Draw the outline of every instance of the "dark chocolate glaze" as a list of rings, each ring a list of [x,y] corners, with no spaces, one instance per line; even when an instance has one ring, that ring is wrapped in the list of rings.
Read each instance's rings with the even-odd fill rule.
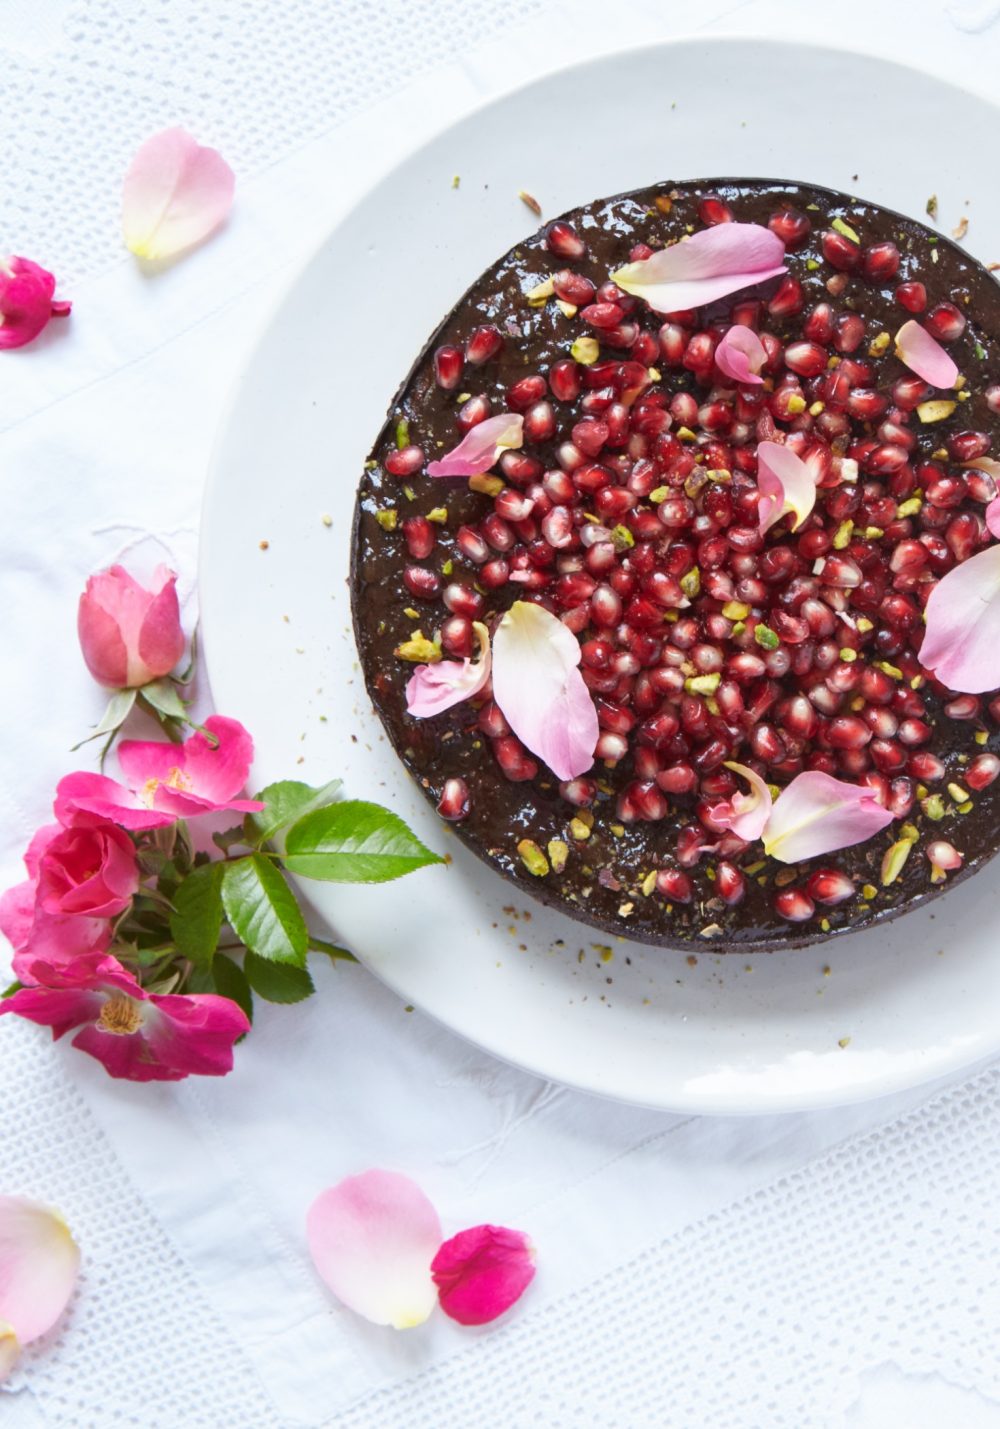
[[[773,912],[774,878],[788,871],[754,844],[735,862],[765,866],[749,878],[746,898],[730,909],[713,892],[706,859],[690,870],[696,899],[685,907],[641,892],[642,879],[653,869],[672,866],[677,828],[692,821],[692,798],[672,796],[669,816],[659,822],[616,825],[614,794],[634,777],[629,756],[617,768],[591,771],[612,792],[599,798],[590,840],[575,843],[566,831],[575,811],[559,794],[556,779],[542,766],[533,782],[511,784],[502,774],[467,702],[430,721],[411,719],[405,711],[405,686],[414,668],[393,654],[417,625],[429,636],[447,613],[441,602],[415,602],[400,578],[409,558],[401,533],[382,530],[374,512],[395,507],[401,519],[446,505],[449,518],[426,565],[438,570],[450,559],[454,578],[474,582],[477,570],[454,547],[453,534],[462,523],[475,524],[492,509],[492,498],[469,491],[464,482],[417,477],[405,482],[384,472],[380,463],[395,446],[396,423],[405,416],[412,439],[432,457],[455,446],[458,391],[487,394],[495,412],[505,410],[507,388],[522,375],[547,371],[586,330],[579,321],[567,321],[553,302],[532,309],[523,293],[566,265],[602,284],[639,241],[658,246],[699,224],[698,197],[717,192],[729,203],[737,220],[764,224],[784,204],[808,211],[814,227],[807,244],[788,255],[788,271],[804,284],[805,311],[821,300],[863,314],[869,334],[856,356],[872,363],[880,390],[906,371],[891,352],[872,360],[867,343],[877,331],[894,332],[908,316],[892,298],[897,283],[916,277],[928,287],[928,307],[948,298],[969,318],[964,334],[948,346],[972,393],[945,422],[914,428],[920,444],[912,460],[927,459],[955,430],[974,429],[995,433],[1000,425],[982,397],[987,384],[1000,376],[1000,291],[992,276],[956,244],[922,224],[880,206],[806,183],[758,179],[714,179],[661,184],[588,204],[563,215],[587,241],[587,256],[569,263],[546,250],[542,229],[509,251],[464,294],[430,338],[393,400],[360,482],[355,515],[351,580],[355,631],[367,688],[396,752],[433,804],[448,777],[462,776],[471,791],[471,815],[453,829],[477,855],[524,891],[605,932],[666,946],[747,952],[799,946],[871,927],[922,905],[980,868],[996,852],[1000,827],[1000,781],[974,796],[974,810],[931,823],[917,802],[908,818],[921,834],[897,881],[882,889],[878,872],[886,849],[900,833],[897,823],[865,844],[797,866],[797,884],[815,867],[838,867],[879,892],[870,902],[859,896],[834,908],[819,907],[807,923],[786,923]],[[883,288],[853,275],[843,295],[832,300],[824,286],[834,271],[822,259],[817,235],[839,216],[859,233],[865,245],[891,238],[903,254],[899,274]],[[507,335],[503,352],[483,367],[467,370],[457,392],[444,392],[434,381],[431,353],[442,342],[461,346],[475,326],[492,321]],[[949,778],[961,782],[964,758],[1000,749],[1000,736],[991,720],[987,745],[974,742],[975,723],[948,719],[937,696],[924,690],[935,737],[926,747],[946,762]],[[550,838],[565,839],[572,850],[564,872],[537,879],[524,868],[516,844],[526,837],[545,848]],[[964,854],[964,866],[944,884],[931,884],[923,847],[932,838],[946,839]],[[707,316],[724,319],[733,302],[752,296],[770,297],[779,279],[716,303]],[[669,394],[696,386],[687,371],[664,368],[660,388]],[[500,613],[520,595],[517,586],[487,593],[489,614]],[[800,315],[765,323],[783,341],[800,334]],[[632,318],[655,333],[664,319],[641,305]],[[554,466],[554,445],[529,450]],[[653,203],[664,194],[674,199],[667,217]],[[555,403],[561,428],[567,410]],[[944,794],[947,779],[931,788]]]

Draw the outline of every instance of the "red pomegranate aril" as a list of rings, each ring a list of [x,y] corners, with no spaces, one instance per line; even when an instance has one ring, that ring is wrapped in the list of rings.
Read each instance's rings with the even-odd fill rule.
[[[657,360],[659,351],[657,339],[651,333],[642,331],[634,344],[632,348],[631,358],[647,367]]]
[[[625,735],[613,731],[603,730],[599,737],[595,749],[595,757],[612,766],[624,758],[628,751],[628,741]]]
[[[801,311],[803,304],[803,292],[801,283],[796,279],[790,276],[785,276],[782,280],[777,290],[768,303],[767,310],[771,317],[780,318],[795,315]]]
[[[508,450],[500,456],[500,468],[507,480],[518,486],[525,486],[538,479],[542,476],[544,468],[538,460],[522,452]]]
[[[560,783],[559,790],[561,797],[575,807],[591,807],[597,795],[597,786],[595,780],[585,777],[578,778]]]
[[[690,764],[684,763],[676,763],[662,770],[656,775],[656,781],[660,788],[669,794],[684,794],[693,792],[698,785],[698,777],[696,772]]]
[[[703,224],[710,226],[733,222],[733,214],[731,209],[719,195],[712,193],[702,196],[698,205],[698,215]]]
[[[460,582],[451,582],[443,591],[442,600],[447,609],[455,614],[463,616],[472,621],[480,619],[485,608],[485,602],[480,593]],[[484,558],[488,555],[484,545]]]
[[[946,703],[944,707],[944,712],[948,718],[961,721],[978,719],[981,709],[981,700],[974,694],[960,694]]]
[[[822,868],[811,874],[806,885],[806,891],[813,900],[826,906],[835,906],[854,896],[856,890],[853,880],[839,869]]]
[[[953,845],[943,840],[934,840],[925,849],[926,856],[933,866],[944,871],[954,871],[962,866],[963,856],[955,849]]]
[[[898,379],[893,385],[891,392],[893,403],[904,411],[909,411],[913,410],[930,396],[933,389],[919,377],[907,375]]]
[[[991,439],[989,435],[980,431],[963,430],[950,436],[947,445],[948,453],[952,460],[960,464],[974,460],[987,454],[991,446]]]
[[[502,552],[510,550],[515,543],[515,535],[509,524],[495,510],[484,517],[481,523],[481,531],[483,535],[493,549]]]
[[[889,405],[888,399],[875,389],[853,388],[847,399],[847,412],[854,420],[862,422],[875,422],[884,414]]]
[[[510,782],[525,782],[534,778],[538,772],[538,765],[518,739],[512,735],[506,735],[492,741],[492,750],[503,773]]]
[[[435,351],[433,357],[434,372],[437,385],[446,390],[454,390],[460,384],[464,363],[464,355],[461,349],[452,345],[441,345]]]
[[[907,311],[914,314],[921,313],[926,309],[927,295],[925,285],[918,281],[907,281],[897,286],[894,295],[896,301]]]
[[[572,402],[580,395],[582,384],[579,365],[574,361],[565,359],[555,363],[549,371],[548,380],[552,394],[559,402]]]
[[[516,412],[524,412],[532,405],[545,397],[548,386],[544,377],[536,374],[522,378],[513,384],[508,390],[507,399],[510,409]]]
[[[856,750],[864,748],[872,739],[872,734],[862,721],[850,715],[833,718],[826,727],[825,734],[830,747],[840,750]]]
[[[441,589],[441,581],[436,572],[420,566],[410,565],[403,570],[403,581],[410,594],[416,599],[429,601],[436,599]]]
[[[907,766],[907,771],[913,778],[925,783],[934,783],[943,780],[946,774],[946,768],[941,759],[928,751],[920,751],[910,756]]]
[[[571,434],[573,444],[588,457],[595,458],[607,441],[609,433],[609,428],[607,422],[587,417],[573,426]]]
[[[424,467],[425,455],[421,447],[414,445],[407,445],[401,449],[391,452],[384,461],[385,470],[394,476],[402,478],[408,477],[416,474]]]
[[[811,377],[816,376],[826,369],[828,355],[825,348],[814,342],[803,341],[790,344],[784,351],[784,362],[787,367],[800,376]]]
[[[885,739],[877,738],[872,740],[867,750],[868,755],[879,771],[886,774],[896,774],[906,768],[908,761],[907,751],[901,744],[892,739]]]
[[[436,535],[433,525],[424,516],[415,516],[403,520],[402,531],[409,555],[418,560],[427,559],[436,546]]]
[[[865,332],[865,322],[857,313],[846,313],[840,315],[836,320],[833,344],[836,350],[841,353],[851,353],[857,350],[864,338]]]
[[[562,269],[552,275],[553,287],[557,296],[567,303],[580,307],[592,302],[596,292],[596,286],[586,277],[569,269]]]
[[[751,750],[755,758],[759,759],[768,764],[777,763],[785,757],[787,752],[785,744],[773,726],[766,724],[757,724],[751,732],[749,741]]]
[[[735,865],[727,861],[721,861],[716,868],[715,891],[727,905],[734,906],[742,900],[746,892],[746,882],[743,874]]]
[[[614,328],[621,323],[625,315],[621,306],[616,303],[595,303],[584,307],[579,314],[580,318],[591,326],[600,330],[606,330]]]
[[[675,323],[665,323],[659,329],[658,340],[660,356],[665,365],[672,367],[681,366],[688,339],[688,335],[683,327]]]
[[[882,443],[874,448],[863,460],[862,465],[865,472],[876,475],[889,475],[897,471],[908,462],[908,454],[905,448],[891,443]]]
[[[971,790],[978,792],[992,784],[1000,772],[1000,758],[991,753],[985,752],[976,756],[963,772],[962,778],[964,783],[968,785]]]
[[[446,780],[436,807],[440,816],[449,821],[456,822],[468,817],[471,807],[469,789],[464,779],[457,777]]]
[[[534,404],[525,414],[523,432],[525,439],[532,442],[545,442],[551,440],[556,430],[556,423],[554,409],[549,401],[543,400]]]
[[[793,208],[789,207],[777,211],[768,219],[768,226],[782,241],[787,249],[793,250],[801,246],[807,239],[812,227],[811,222],[807,215]]]
[[[545,246],[551,252],[570,259],[580,259],[586,252],[586,245],[571,225],[562,220],[558,220],[548,225],[545,234]]]
[[[623,606],[621,598],[610,585],[602,584],[597,586],[591,598],[591,613],[594,624],[601,628],[609,629],[617,626],[621,619]]]
[[[510,728],[504,716],[494,701],[490,700],[481,707],[477,719],[479,729],[491,739],[496,739],[510,733]]]
[[[979,518],[970,512],[964,512],[951,519],[945,531],[945,542],[957,561],[965,561],[975,553],[981,544],[983,533]]]
[[[948,473],[936,477],[924,486],[925,499],[934,506],[950,509],[960,505],[966,496],[966,487],[963,477],[958,474]]]
[[[443,622],[440,630],[441,646],[446,653],[457,658],[471,658],[475,644],[472,623],[466,616],[452,615]]]
[[[890,241],[883,241],[865,248],[862,255],[862,271],[865,277],[873,281],[886,282],[894,277],[899,270],[900,254],[896,244]]]
[[[518,522],[523,521],[530,516],[535,506],[534,500],[511,488],[506,488],[494,497],[494,509],[498,517],[506,521]],[[567,479],[571,497],[573,493],[572,483]]]
[[[507,583],[511,575],[510,563],[503,557],[498,556],[491,559],[481,566],[479,572],[479,582],[488,589],[498,589]],[[530,580],[524,584],[531,584]]]
[[[483,365],[500,352],[504,344],[504,339],[498,328],[492,324],[485,324],[474,329],[465,343],[465,357],[468,362],[476,366]]]
[[[697,769],[703,773],[716,769],[729,757],[729,749],[725,741],[719,738],[715,738],[699,748],[695,754],[693,761]]]
[[[899,741],[908,747],[918,746],[930,740],[933,732],[930,726],[924,721],[915,717],[905,719],[900,723],[897,732]]]
[[[657,873],[656,882],[657,892],[669,901],[684,904],[691,902],[694,893],[692,881],[689,876],[679,869],[662,869]]]
[[[835,554],[824,558],[824,564],[820,575],[824,584],[839,589],[852,589],[861,584],[862,572],[855,562],[849,558]]]
[[[828,303],[822,302],[814,307],[806,317],[802,325],[802,334],[807,340],[820,344],[826,344],[831,341],[834,331],[834,313],[832,308]]]
[[[712,336],[705,332],[695,334],[688,341],[683,360],[683,366],[696,373],[709,374],[713,366],[716,343]]]
[[[482,535],[473,528],[467,525],[463,525],[458,528],[455,535],[455,544],[462,557],[476,565],[483,565],[490,557],[490,550]]]
[[[931,309],[924,320],[924,326],[938,341],[947,342],[957,339],[966,327],[966,316],[951,302],[941,302]]]
[[[862,720],[877,738],[890,739],[897,734],[899,727],[899,721],[896,715],[889,709],[884,706],[868,705],[859,715]]]
[[[801,922],[808,920],[815,913],[815,905],[811,897],[802,888],[783,888],[776,893],[774,899],[774,907],[777,914],[788,921]]]
[[[491,404],[489,398],[483,394],[478,394],[471,397],[458,408],[455,418],[456,426],[464,433],[470,431],[477,425],[488,418],[491,413]]]
[[[861,260],[861,250],[859,245],[835,230],[826,230],[820,236],[820,244],[823,256],[830,265],[839,271],[846,272],[854,271],[858,267]]]
[[[965,473],[965,477],[968,494],[971,499],[986,505],[997,496],[997,483],[989,473],[973,468],[968,468]]]
[[[1000,412],[1000,384],[995,383],[988,386],[985,391],[984,396],[988,409],[995,414]]]

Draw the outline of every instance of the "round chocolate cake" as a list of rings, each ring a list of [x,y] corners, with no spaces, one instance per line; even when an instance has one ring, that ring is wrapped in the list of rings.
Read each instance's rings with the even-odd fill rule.
[[[476,853],[521,889],[607,932],[670,946],[762,951],[867,928],[923,903],[983,864],[997,849],[1000,698],[949,688],[920,661],[931,597],[950,574],[991,546],[986,514],[997,493],[990,457],[1000,424],[1000,296],[993,276],[952,242],[910,218],[821,187],[786,181],[717,179],[657,185],[576,208],[509,251],[469,289],[432,335],[392,403],[359,482],[351,576],[355,631],[368,690],[397,753],[441,814]],[[521,603],[534,603],[572,634],[574,675],[596,716],[586,758],[569,779],[552,772],[499,696],[497,629]],[[764,799],[777,816],[783,792],[812,772],[841,781],[880,825],[862,839],[827,833],[824,853],[792,860],[803,842],[777,840],[737,813]],[[701,236],[733,222],[780,243],[778,264],[748,272],[733,292],[643,284],[665,252],[714,252]],[[493,638],[495,667],[469,696],[423,718],[408,712],[407,689],[419,669],[474,670]],[[432,475],[435,464],[500,413],[515,425],[472,475]],[[776,456],[795,467],[784,488],[764,479]],[[672,292],[705,292],[704,302],[663,304]],[[791,496],[795,474],[808,474],[806,507]],[[919,340],[911,357],[900,329]]]

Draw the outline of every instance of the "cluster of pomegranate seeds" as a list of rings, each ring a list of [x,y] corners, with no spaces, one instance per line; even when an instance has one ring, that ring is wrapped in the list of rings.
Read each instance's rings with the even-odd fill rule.
[[[878,890],[836,857],[819,869],[782,869],[713,821],[712,807],[744,787],[726,763],[738,760],[780,788],[802,771],[817,770],[869,787],[899,822],[888,831],[893,847],[922,838],[914,824],[965,811],[1000,772],[1000,759],[984,750],[987,718],[1000,720],[1000,700],[943,691],[919,666],[923,608],[938,579],[990,542],[982,511],[998,492],[990,475],[964,464],[993,452],[992,433],[961,422],[974,371],[953,392],[937,393],[894,358],[892,334],[914,314],[945,347],[963,337],[968,324],[960,293],[939,290],[930,256],[884,238],[869,243],[841,217],[824,227],[809,214],[782,204],[767,220],[788,253],[787,275],[703,309],[659,315],[615,286],[574,225],[557,220],[543,234],[550,279],[524,289],[528,309],[557,308],[563,340],[498,391],[486,379],[520,329],[498,317],[432,353],[433,382],[454,397],[454,440],[504,409],[524,416],[524,447],[504,452],[493,472],[469,482],[482,501],[480,518],[449,531],[418,515],[402,521],[406,589],[415,602],[433,603],[441,652],[462,659],[474,653],[473,621],[494,617],[516,599],[538,600],[580,639],[582,672],[601,723],[594,770],[558,788],[585,848],[595,809],[620,828],[673,821],[643,888],[680,907],[698,900],[717,910],[737,907],[755,883],[768,885],[773,912],[788,922],[838,923],[837,907],[868,906],[908,850],[884,863]],[[818,487],[815,509],[794,533],[787,518],[763,535],[758,527],[757,443],[781,440],[809,466]],[[507,781],[532,781],[546,775],[489,698],[469,715]],[[714,366],[715,348],[734,322],[756,330],[766,351],[762,385],[735,385]],[[430,453],[408,435],[382,459],[387,473],[414,483]],[[458,777],[447,779],[437,808],[457,822],[470,813],[470,788]],[[696,206],[702,226],[740,219],[739,204],[705,193]],[[966,726],[970,752],[958,756],[936,744],[939,713]],[[661,243],[683,232],[659,202],[653,232]],[[935,870],[958,868],[962,855],[937,838]],[[619,264],[648,257],[654,249],[641,241],[616,254]],[[999,386],[986,388],[979,410],[1000,411]]]

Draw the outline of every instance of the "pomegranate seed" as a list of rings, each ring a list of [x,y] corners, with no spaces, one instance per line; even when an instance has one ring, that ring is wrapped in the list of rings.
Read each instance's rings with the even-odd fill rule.
[[[986,388],[984,395],[988,409],[995,413],[1000,413],[1000,384],[992,384]]]
[[[905,411],[913,410],[931,395],[932,388],[916,375],[899,378],[893,385],[891,392],[893,402],[899,407]]]
[[[467,817],[471,808],[471,804],[468,786],[463,778],[455,777],[447,780],[444,785],[437,806],[437,812],[446,820],[455,822],[460,821]]]
[[[898,729],[898,738],[905,746],[912,747],[925,743],[932,737],[932,729],[925,721],[915,718],[908,718],[901,722]]]
[[[464,354],[460,348],[449,345],[442,345],[435,350],[433,358],[435,377],[438,386],[446,390],[453,390],[458,387],[462,376],[464,361]]]
[[[827,303],[823,302],[816,305],[807,316],[802,325],[803,336],[810,341],[822,344],[828,343],[832,340],[834,329],[834,315],[832,307]]]
[[[407,589],[414,598],[427,601],[434,600],[441,591],[441,581],[437,573],[420,566],[410,565],[403,570],[403,580]]]
[[[506,488],[497,495],[494,500],[494,507],[497,514],[506,521],[520,522],[530,516],[535,506],[534,500],[510,488]],[[572,484],[567,480],[572,497]]]
[[[525,438],[533,442],[545,442],[551,440],[556,431],[556,423],[554,409],[549,401],[544,400],[538,402],[529,409],[524,417],[523,433]]]
[[[493,740],[510,733],[510,727],[499,708],[494,701],[490,700],[480,710],[477,719],[479,729]]]
[[[946,871],[954,871],[962,866],[963,856],[949,843],[943,840],[935,840],[928,845],[925,851],[927,857],[934,868]]]
[[[402,531],[409,554],[417,560],[425,559],[430,556],[436,544],[436,534],[433,526],[424,516],[415,516],[403,520]]]
[[[511,782],[525,782],[534,778],[538,772],[538,765],[518,739],[512,735],[505,735],[492,741],[493,752],[506,778]]]
[[[850,353],[855,351],[860,345],[864,338],[865,332],[865,324],[863,319],[855,313],[840,314],[836,321],[833,345],[839,353]]]
[[[815,913],[815,905],[812,899],[802,888],[783,888],[776,893],[774,899],[774,908],[779,916],[789,921],[799,922],[808,920]]]
[[[474,636],[472,622],[464,616],[454,615],[444,621],[441,626],[441,646],[446,653],[457,658],[470,658],[473,652]]]
[[[479,593],[461,582],[451,582],[443,591],[442,600],[447,609],[455,614],[464,616],[471,621],[480,619],[485,609],[484,599]],[[484,560],[487,553],[484,546]]]
[[[600,734],[595,749],[595,756],[610,766],[614,766],[628,753],[628,741],[623,734],[605,730]]]
[[[489,560],[479,568],[479,581],[486,589],[499,589],[507,583],[511,576],[511,570],[509,562],[503,557],[496,557]],[[527,580],[524,584],[531,584]]]
[[[897,818],[904,818],[910,813],[915,802],[915,790],[912,780],[906,777],[899,777],[892,780],[885,807]]]
[[[855,884],[849,876],[837,869],[825,868],[814,871],[806,885],[807,893],[814,901],[827,906],[836,906],[853,896],[855,892]]]
[[[937,340],[945,342],[951,341],[961,336],[966,326],[966,317],[953,303],[943,302],[938,304],[928,312],[924,322],[926,328]]]
[[[603,584],[597,586],[591,598],[591,613],[594,624],[602,628],[612,628],[620,622],[623,608],[621,598],[610,585]]]
[[[803,292],[801,282],[787,275],[781,282],[776,292],[767,305],[767,310],[770,316],[780,318],[794,315],[802,310],[803,302]]]
[[[686,763],[678,763],[669,766],[656,775],[656,781],[661,789],[668,793],[677,794],[684,794],[693,792],[698,785],[698,777],[693,767]]]
[[[656,885],[658,893],[670,901],[685,904],[689,903],[693,897],[693,886],[690,877],[679,869],[662,869],[657,873]]]
[[[862,721],[853,716],[840,716],[831,720],[826,729],[826,737],[831,747],[840,750],[852,750],[861,749],[872,740],[872,734]]]
[[[974,758],[965,770],[963,775],[964,781],[972,790],[979,791],[989,786],[997,777],[1000,772],[1000,758],[990,753],[982,753]]]
[[[461,555],[466,559],[477,565],[483,565],[490,557],[490,552],[486,542],[480,534],[473,528],[467,525],[462,525],[455,533],[455,543]]]
[[[913,778],[925,783],[932,783],[941,781],[945,777],[946,771],[944,764],[937,756],[925,751],[921,751],[911,756],[907,766],[908,772]]]
[[[421,447],[414,445],[408,445],[401,449],[391,452],[386,458],[384,464],[385,470],[395,476],[403,478],[414,475],[422,469],[425,461],[425,456]]]
[[[618,812],[623,821],[627,821],[629,817],[649,822],[655,822],[665,817],[669,811],[669,802],[655,783],[648,781],[636,781],[626,786],[618,796],[617,805]]]
[[[877,738],[872,740],[868,748],[868,753],[872,761],[880,772],[888,774],[896,774],[907,767],[908,757],[907,752],[902,745],[895,740]]]
[[[533,375],[520,379],[509,388],[507,398],[508,404],[512,411],[522,412],[544,397],[547,390],[547,384],[545,378],[539,375]]]
[[[545,246],[551,252],[560,256],[572,259],[580,259],[586,252],[586,245],[571,225],[560,219],[548,225],[545,234]]]
[[[876,421],[886,410],[889,404],[887,399],[880,393],[872,389],[853,388],[847,399],[847,413],[857,421],[866,422]]]
[[[519,451],[505,451],[500,458],[500,466],[505,477],[510,481],[518,485],[526,485],[542,475],[543,467],[537,460]]]
[[[572,360],[566,359],[555,363],[549,372],[549,385],[553,394],[560,402],[572,402],[579,396],[582,384],[579,365]]]
[[[827,350],[814,342],[796,342],[785,348],[784,355],[785,365],[800,376],[813,377],[824,371],[827,363]]]
[[[659,330],[658,339],[660,356],[665,364],[672,367],[681,366],[688,339],[688,335],[682,327],[675,323],[664,323]]]
[[[916,281],[907,281],[897,287],[894,295],[897,302],[907,311],[914,314],[923,312],[926,307],[927,299],[926,289],[923,283]]]
[[[456,425],[464,434],[489,417],[491,412],[491,404],[489,398],[482,394],[470,397],[458,410],[455,419]]]
[[[991,439],[989,435],[980,431],[963,430],[950,436],[947,445],[948,453],[952,460],[958,463],[965,463],[986,455],[990,451]]]
[[[581,319],[599,330],[608,330],[617,327],[625,316],[622,307],[615,303],[596,303],[583,308],[579,315]]]
[[[715,891],[727,905],[734,906],[742,900],[746,892],[746,882],[743,874],[736,866],[726,860],[718,864],[716,870]]]
[[[890,241],[884,241],[865,248],[862,255],[862,271],[865,277],[873,281],[884,282],[894,277],[899,270],[900,256],[897,246]]]
[[[847,272],[854,271],[859,265],[861,258],[861,250],[859,245],[835,230],[826,230],[820,236],[820,244],[823,255],[827,262],[838,271]]]
[[[944,705],[944,712],[949,718],[961,721],[978,719],[981,708],[981,702],[976,695],[962,693]]]
[[[559,792],[563,799],[576,807],[591,807],[597,795],[597,786],[595,780],[581,777],[559,784]]]
[[[475,328],[466,341],[465,350],[466,360],[476,366],[483,365],[502,350],[504,339],[498,328],[491,323]]]
[[[579,308],[592,302],[596,292],[595,285],[585,276],[568,269],[563,269],[551,276],[555,292],[560,299]]]
[[[705,225],[713,226],[733,221],[733,212],[719,195],[711,193],[703,196],[700,200],[698,206],[698,216]]]
[[[812,226],[808,216],[789,206],[776,212],[768,219],[768,226],[782,241],[787,249],[792,250],[801,246],[807,239]]]

